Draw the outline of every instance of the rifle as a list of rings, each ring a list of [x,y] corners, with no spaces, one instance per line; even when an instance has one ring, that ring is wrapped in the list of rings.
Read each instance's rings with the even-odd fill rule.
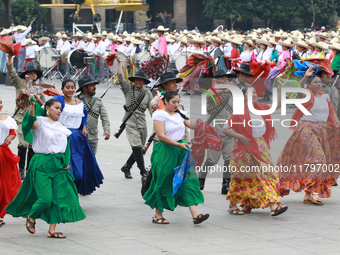
[[[129,119],[133,114],[133,112],[131,112],[126,118],[120,126],[119,130],[113,135],[118,139],[124,130],[126,126],[126,124]]]
[[[160,76],[156,81],[153,86],[150,90],[151,93],[154,89],[156,85],[160,79]]]
[[[254,80],[255,81],[251,84],[252,88],[261,77],[263,75],[265,71],[261,71],[263,72]]]
[[[336,86],[336,84],[339,78],[339,75],[337,75],[331,87],[334,86]]]
[[[110,83],[112,84],[108,86],[108,87],[104,92],[100,98],[102,99],[106,94],[108,91],[112,86],[112,85],[116,83],[117,79],[117,77],[113,83]]]
[[[143,152],[143,154],[145,154],[154,138],[156,136],[156,132],[154,132],[149,138],[145,146],[144,146],[142,150]]]

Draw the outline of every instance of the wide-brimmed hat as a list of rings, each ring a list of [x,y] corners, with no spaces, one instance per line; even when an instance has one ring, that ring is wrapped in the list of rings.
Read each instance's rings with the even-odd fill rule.
[[[228,73],[221,69],[222,70],[218,70],[215,74],[214,72],[214,78],[218,78],[223,76],[227,76],[229,78],[236,78],[236,75],[235,74],[230,72]]]
[[[62,34],[59,32],[58,32],[53,36],[60,37],[61,37]]]
[[[281,38],[281,33],[277,31],[273,34],[273,37]]]
[[[300,39],[295,42],[293,43],[296,45],[304,48],[308,48],[308,46],[305,42]]]
[[[107,36],[108,35],[107,31],[103,31],[102,34],[102,36]]]
[[[329,46],[330,49],[334,49],[340,51],[340,43],[332,43],[334,44],[330,45]]]
[[[314,37],[319,37],[320,39],[320,37],[325,39],[329,39],[328,38],[327,34],[322,33],[318,33],[314,35],[316,36]]]
[[[26,40],[26,46],[32,45],[36,45],[37,43],[30,38],[29,38],[27,39]]]
[[[241,72],[247,74],[251,76],[255,76],[255,75],[251,73],[251,69],[249,64],[244,63],[242,64],[241,65],[239,69],[234,69],[234,72]]]
[[[287,32],[283,32],[285,33],[282,33],[280,37],[284,39],[284,38],[288,38],[289,36]]]
[[[97,37],[101,38],[104,37],[99,33],[94,34],[92,37],[95,38],[99,38]]]
[[[0,31],[0,35],[6,35],[12,32],[10,29],[3,29],[1,33]]]
[[[205,44],[203,43],[205,43],[202,39],[198,37],[194,37],[193,39],[190,39],[191,43]]]
[[[323,43],[321,42],[314,42],[311,44],[315,47],[317,47],[321,49],[322,50],[326,50],[324,47]]]
[[[166,36],[166,42],[169,43],[175,42],[176,41],[172,39],[170,35]]]
[[[164,26],[158,26],[158,28],[154,30],[159,31],[165,32],[169,30],[169,28],[164,28]]]
[[[291,38],[289,38],[287,39],[282,42],[279,42],[277,43],[283,46],[289,47],[293,47],[294,45]]]
[[[67,35],[66,34],[62,34],[61,38],[64,39],[68,39]]]
[[[252,47],[254,47],[255,46],[253,41],[249,39],[243,39],[242,42],[251,46]]]
[[[22,32],[28,29],[26,28],[28,27],[21,25],[17,25],[19,26],[15,27],[15,31],[18,32]]]
[[[89,74],[90,75],[86,75],[78,81],[79,88],[78,88],[76,92],[79,92],[81,89],[82,88],[88,85],[94,84],[95,85],[99,84],[99,82],[95,80],[93,76]]]
[[[113,41],[114,40],[116,42],[118,42],[123,43],[123,39],[121,37],[118,36],[114,37]]]
[[[186,36],[184,36],[180,38],[179,37],[178,41],[187,45],[188,45],[188,41]]]
[[[132,43],[136,45],[139,45],[140,43],[140,41],[136,39],[134,39]]]
[[[276,45],[277,43],[274,38],[275,37],[271,37],[268,41],[271,45],[272,46]]]
[[[79,32],[78,32],[73,36],[76,37],[84,37],[85,35]]]
[[[264,37],[260,38],[262,39],[258,39],[254,42],[256,42],[256,44],[263,44],[269,46],[270,46],[270,44],[268,40]]]
[[[132,42],[133,40],[133,38],[131,37],[126,37],[125,39],[126,43],[128,40],[128,42]]]
[[[215,42],[221,44],[225,44],[223,42],[219,37],[213,36],[211,39],[212,42]]]
[[[176,75],[172,72],[167,72],[163,73],[160,77],[160,79],[158,83],[155,87],[159,87],[163,85],[162,84],[166,83],[166,82],[175,80],[177,84],[178,83],[182,81],[184,80],[180,78],[176,78]]]
[[[135,76],[127,78],[132,82],[135,82],[133,81],[137,78],[144,79],[145,83],[145,84],[149,84],[150,82],[144,71],[140,70],[138,70],[135,74]]]
[[[242,45],[243,43],[241,38],[235,38],[231,40],[231,43],[239,45]]]
[[[44,41],[50,42],[48,41],[52,40],[48,37],[42,37],[38,39],[38,42],[41,43]]]
[[[228,36],[230,35],[224,34],[226,35],[221,35],[220,38],[222,40],[224,40],[230,42],[233,40]]]
[[[25,70],[26,71],[20,74],[22,75],[18,76],[22,79],[25,79],[25,75],[29,72],[33,71],[36,72],[37,76],[37,80],[38,79],[42,76],[42,71],[36,68],[35,65],[28,65]]]

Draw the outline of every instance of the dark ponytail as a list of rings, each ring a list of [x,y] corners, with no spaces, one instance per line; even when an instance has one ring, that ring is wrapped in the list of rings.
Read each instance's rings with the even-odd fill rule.
[[[169,102],[173,97],[178,95],[179,96],[178,92],[176,91],[171,90],[167,91],[164,95],[162,99],[165,106],[165,99]],[[175,112],[180,114],[181,117],[186,120],[189,119],[188,117],[181,112],[179,111],[181,110],[176,109]]]
[[[75,85],[73,86],[76,86],[75,81],[69,78],[67,78],[63,80],[62,83],[62,88],[64,88],[66,84],[66,83],[71,82]]]

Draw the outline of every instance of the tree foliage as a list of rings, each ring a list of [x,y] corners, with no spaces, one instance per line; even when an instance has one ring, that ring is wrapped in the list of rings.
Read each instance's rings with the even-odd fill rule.
[[[218,19],[231,20],[232,24],[236,20],[238,21],[246,19],[250,19],[257,17],[267,22],[268,27],[271,22],[276,21],[290,20],[296,17],[313,20],[315,13],[315,20],[327,20],[334,17],[337,13],[340,17],[340,0],[302,0],[298,1],[294,0],[286,0],[282,1],[272,0],[203,0],[204,8],[203,12],[208,18]]]
[[[245,0],[203,0],[204,9],[203,11],[206,16],[210,18],[217,19],[225,19],[225,20],[229,19],[233,28],[235,21],[240,21],[246,19],[251,19],[257,16],[254,10],[257,4],[257,0],[251,0],[253,1]]]
[[[10,2],[11,14],[11,16],[15,24],[17,25],[21,24],[22,25],[28,26],[30,22],[31,21],[35,18],[36,18],[38,22],[42,16],[46,13],[47,9],[40,6],[38,2],[34,0],[18,0]]]

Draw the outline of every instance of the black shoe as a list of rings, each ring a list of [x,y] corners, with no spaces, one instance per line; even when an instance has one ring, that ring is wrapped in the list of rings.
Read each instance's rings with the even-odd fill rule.
[[[20,177],[22,181],[25,177],[25,169],[19,169]]]
[[[200,190],[204,190],[205,182],[205,178],[199,178]]]
[[[191,95],[191,93],[186,91],[183,95]]]
[[[230,180],[227,179],[223,179],[222,187],[221,192],[221,194],[225,195],[228,194],[229,190]]]
[[[331,186],[338,186],[338,183],[336,183]]]
[[[130,171],[130,167],[125,164],[121,169],[121,170],[124,174],[126,179],[131,179],[133,178]]]

